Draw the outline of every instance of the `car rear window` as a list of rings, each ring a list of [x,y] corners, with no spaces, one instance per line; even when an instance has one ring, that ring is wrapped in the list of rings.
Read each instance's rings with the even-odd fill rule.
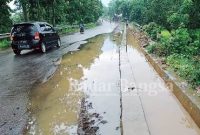
[[[12,30],[12,33],[31,33],[36,32],[36,27],[34,25],[30,24],[25,24],[27,25],[15,25]]]
[[[46,24],[40,24],[40,27],[41,31],[44,31],[46,26],[44,25]]]

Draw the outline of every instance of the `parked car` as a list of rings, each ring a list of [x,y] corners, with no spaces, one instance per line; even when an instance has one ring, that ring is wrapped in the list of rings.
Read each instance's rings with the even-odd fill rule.
[[[20,55],[20,54],[22,50],[33,49],[40,49],[41,51],[41,52],[45,53],[48,48],[55,46],[60,47],[61,45],[61,43],[60,38],[58,34],[51,25],[45,22],[24,22],[26,23],[22,23],[13,25],[13,27],[11,31],[11,44],[13,51],[16,55]]]

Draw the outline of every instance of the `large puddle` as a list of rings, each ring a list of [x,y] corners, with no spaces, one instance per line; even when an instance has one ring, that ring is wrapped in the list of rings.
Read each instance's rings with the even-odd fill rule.
[[[145,58],[140,52],[135,45],[139,44],[129,34],[127,38],[128,43],[127,50],[121,43],[121,39],[120,28],[119,33],[112,35],[103,35],[90,39],[87,44],[81,46],[78,50],[69,53],[65,55],[58,69],[52,78],[45,83],[38,86],[31,90],[30,98],[31,96],[30,110],[31,118],[28,125],[27,134],[36,135],[67,135],[85,134],[92,135],[98,134],[103,135],[120,135],[122,132],[121,127],[123,127],[124,133],[128,135],[136,134],[153,135],[197,135],[199,130],[191,119],[158,75],[148,63]],[[121,118],[121,111],[123,112],[122,119]],[[76,47],[78,44],[74,44]]]
[[[117,37],[113,37],[109,35],[101,35],[89,40],[87,44],[81,46],[81,50],[69,53],[64,56],[60,66],[52,78],[45,83],[38,86],[32,90],[30,95],[31,99],[30,108],[31,118],[28,125],[27,134],[37,135],[39,134],[43,135],[60,134],[78,134],[86,134],[84,133],[93,134],[103,134],[108,133],[116,135],[120,133],[120,118],[119,83],[119,62],[117,42]]]

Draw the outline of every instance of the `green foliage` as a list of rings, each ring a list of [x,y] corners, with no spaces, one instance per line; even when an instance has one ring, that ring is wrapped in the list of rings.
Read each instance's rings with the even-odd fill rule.
[[[179,28],[179,29],[172,31],[171,34],[166,30],[162,30],[161,33],[161,39],[155,43],[151,44],[147,47],[148,52],[151,53],[155,54],[159,56],[166,56],[167,58],[167,64],[180,76],[187,80],[192,86],[196,86],[200,85],[200,66],[199,59],[194,58],[199,56],[200,48],[200,40],[198,40],[200,35],[198,34],[200,34],[199,30],[192,30],[192,32],[188,32],[188,29],[184,28]],[[191,37],[190,38],[190,33],[193,33]]]
[[[57,28],[58,33],[61,34],[67,34],[77,32],[80,30],[79,26],[77,25],[66,27],[66,25],[59,25]],[[98,25],[95,23],[87,23],[89,24],[85,24],[85,28],[88,29],[93,28]]]
[[[185,52],[189,55],[196,56],[200,55],[199,52],[200,54],[200,41],[198,40],[195,41],[189,44],[189,46],[187,46],[187,52]]]
[[[161,27],[155,23],[153,22],[149,23],[148,25],[144,25],[143,28],[143,30],[147,32],[152,39],[156,40],[158,38],[157,35],[157,34],[161,32]]]
[[[9,47],[10,46],[10,42],[8,40],[4,39],[5,40],[0,40],[0,49],[4,49]]]
[[[169,46],[168,46],[171,51],[171,55],[173,53],[179,53],[177,54],[183,53],[187,53],[188,46],[191,41],[191,40],[188,30],[185,28],[180,28],[172,32],[172,36],[169,42]]]
[[[20,11],[19,13],[14,13],[16,14],[11,15],[11,17],[10,17],[13,23],[16,24],[14,23],[19,23],[23,21],[23,15]]]
[[[94,23],[89,23],[84,26],[88,29],[91,28],[95,28],[93,27],[98,26]]]
[[[154,53],[160,56],[167,56],[175,53],[178,54],[184,54],[189,56],[192,55],[197,55],[199,50],[199,42],[198,40],[194,41],[193,42],[187,29],[185,28],[179,28],[179,29],[172,31],[171,34],[166,30],[162,30],[160,36],[158,36],[160,38],[157,38],[158,45],[156,45]],[[159,35],[159,33],[157,34]]]
[[[0,33],[5,33],[10,31],[12,24],[12,20],[14,22],[13,23],[17,23],[25,21],[46,21],[54,25],[54,26],[60,24],[75,24],[73,23],[79,24],[81,20],[83,23],[87,23],[96,22],[102,14],[103,12],[103,6],[100,0],[47,0],[14,0],[15,6],[16,4],[16,9],[11,12],[15,13],[11,16],[10,12],[12,11],[10,9],[7,4],[8,3],[12,0],[1,0],[0,5]]]
[[[171,37],[171,33],[167,30],[162,30],[161,33],[161,39],[165,40],[169,40]]]
[[[155,54],[156,46],[157,46],[156,43],[150,43],[146,48],[148,53]]]
[[[166,47],[162,44],[155,42],[147,46],[147,48],[146,48],[149,53],[155,54],[159,56],[166,56],[167,51],[166,53]]]
[[[5,33],[9,31],[10,31],[10,26],[12,26],[12,22],[10,18],[9,19],[10,15],[10,9],[7,4],[8,1],[9,3],[9,0],[1,0],[0,3],[0,33]]]
[[[124,18],[125,17],[129,18],[130,21],[134,21],[140,24],[147,24],[151,22],[154,22],[159,25],[168,29],[175,29],[180,27],[199,28],[200,26],[200,1],[198,0],[112,0],[109,7],[109,14],[111,18],[116,14],[122,14]]]
[[[96,22],[101,15],[102,15],[103,11],[103,6],[101,2],[102,1],[96,0],[73,0],[68,2],[67,13],[67,17],[66,17],[69,23],[70,21],[71,25],[72,23],[77,22],[79,23],[81,20],[85,23]]]
[[[147,1],[146,6],[148,10],[148,12],[147,10],[148,16],[146,16],[146,17],[148,21],[147,20],[148,24],[150,22],[154,22],[162,26],[168,27],[167,19],[168,15],[168,12],[170,12],[172,8],[172,7],[175,3],[175,1],[173,0],[149,0],[151,1]]]
[[[74,23],[78,23],[82,20],[85,23],[96,22],[103,12],[103,6],[100,0],[72,0],[74,1],[68,0],[39,0],[35,1],[19,0],[15,0],[15,3],[17,7],[23,11],[23,17],[24,21],[29,21],[27,20],[36,21],[46,21],[52,23],[53,25],[65,23],[73,24]]]
[[[129,19],[132,20],[133,20],[138,23],[143,24],[146,22],[146,9],[143,5],[145,4],[141,1],[136,1],[132,3],[131,7],[131,11]]]
[[[180,27],[184,27],[188,25],[189,21],[189,15],[188,14],[184,14],[174,13],[170,16],[169,16],[167,20],[170,25],[172,29],[176,29]]]
[[[190,29],[189,31],[190,35],[193,40],[200,40],[200,29]]]
[[[198,62],[193,61],[189,58],[183,55],[178,54],[174,54],[170,56],[167,59],[167,64],[170,65],[171,68],[174,69],[174,70],[177,74],[185,79],[194,86],[199,86],[200,84],[200,63]]]
[[[143,26],[143,30],[156,42],[149,44],[146,48],[148,52],[164,57],[168,57],[168,63],[172,69],[175,69],[178,74],[188,80],[191,84],[196,85],[200,85],[200,61],[199,63],[200,57],[200,0],[112,0],[109,9],[111,18],[115,14],[123,14],[123,17],[128,16],[129,20],[136,22]]]
[[[193,42],[192,43],[191,42],[189,46],[190,54],[195,56],[199,56],[200,54],[199,55],[200,51],[200,29],[193,29],[195,30],[190,30],[189,32]]]
[[[151,44],[147,47],[147,51],[150,53],[158,55],[158,56],[167,57],[167,64],[180,76],[187,80],[191,85],[196,87],[200,85],[200,65],[199,61],[200,43],[200,30],[192,30],[188,31],[188,29],[184,28],[180,28],[175,30],[170,33],[170,32],[166,30],[162,30],[161,33],[160,40],[157,39],[157,42]]]

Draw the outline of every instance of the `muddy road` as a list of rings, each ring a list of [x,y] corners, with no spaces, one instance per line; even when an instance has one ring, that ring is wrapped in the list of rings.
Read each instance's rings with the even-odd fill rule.
[[[62,43],[62,47],[60,49],[54,48],[50,50],[45,54],[41,54],[40,52],[34,51],[29,51],[21,52],[24,54],[20,56],[15,56],[10,49],[4,51],[0,51],[0,65],[1,63],[0,70],[0,134],[22,134],[27,123],[29,112],[27,108],[29,105],[29,95],[31,90],[34,86],[44,82],[49,79],[56,70],[56,69],[60,63],[61,57],[68,52],[77,50],[81,43],[85,43],[84,39],[85,40],[100,34],[112,32],[116,25],[117,24],[111,24],[104,21],[102,25],[92,29],[85,31],[85,34],[76,33],[72,35],[64,36],[61,39]]]
[[[120,134],[120,98],[119,94],[120,90],[118,85],[120,77],[119,76],[119,61],[117,52],[118,48],[109,35],[102,35],[88,41],[89,43],[80,48],[82,50],[73,52],[64,56],[61,64],[55,74],[47,83],[37,86],[31,93],[31,107],[30,107],[32,118],[30,121],[30,130],[27,134],[76,134],[77,132],[81,134],[93,134],[100,128],[101,134],[111,133],[112,134]],[[112,72],[109,70],[104,69],[112,69]],[[108,91],[108,86],[111,89]]]
[[[83,35],[78,34],[62,37],[63,46],[59,49],[53,49],[43,55],[37,52],[27,52],[20,57],[16,57],[8,51],[0,54],[5,67],[1,71],[1,95],[0,99],[1,107],[1,129],[0,133],[5,134],[46,135],[118,135],[122,134],[129,135],[200,135],[200,130],[169,89],[145,58],[138,48],[137,40],[133,36],[124,26],[119,26],[111,33],[116,26],[105,22],[103,25],[98,27]],[[111,34],[101,34],[103,33],[109,33]],[[30,72],[23,72],[28,70]]]

